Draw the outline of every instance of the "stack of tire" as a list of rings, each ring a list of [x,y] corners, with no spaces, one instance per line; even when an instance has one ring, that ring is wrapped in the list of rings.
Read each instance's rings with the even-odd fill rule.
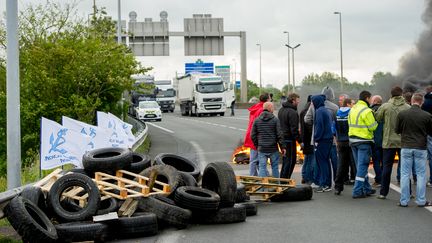
[[[24,242],[65,242],[88,241],[104,241],[108,239],[150,236],[158,233],[158,227],[156,214],[148,212],[137,212],[131,217],[122,217],[111,222],[93,223],[91,217],[117,211],[120,205],[120,200],[109,198],[101,201],[99,189],[92,178],[97,171],[114,174],[116,170],[123,169],[138,173],[152,165],[149,157],[123,148],[103,148],[87,152],[83,157],[84,169],[74,169],[61,177],[54,183],[46,196],[39,187],[27,187],[16,197],[9,202],[4,211],[10,223],[21,236]],[[84,189],[77,196],[88,194],[85,204],[81,206],[79,201],[69,198],[63,199],[63,194],[76,187]]]

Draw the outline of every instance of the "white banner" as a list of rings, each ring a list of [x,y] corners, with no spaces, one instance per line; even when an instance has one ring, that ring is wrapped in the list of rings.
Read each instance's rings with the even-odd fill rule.
[[[110,113],[108,113],[113,119],[117,120],[117,122],[122,126],[116,127],[118,128],[122,127],[121,128],[126,135],[128,140],[128,147],[131,148],[132,148],[133,144],[134,144],[136,139],[132,132],[133,125],[130,124],[125,122],[114,115]]]
[[[82,134],[74,130],[65,127],[51,120],[42,117],[41,124],[41,147],[40,151],[41,159],[41,170],[51,169],[66,164],[73,164],[82,169],[82,157],[90,141],[90,137]]]
[[[86,151],[87,151],[100,148],[109,147],[112,145],[109,142],[109,131],[103,128],[91,125],[71,118],[64,116],[62,118],[62,125],[67,128],[74,130],[83,134],[91,137],[91,140],[88,145]]]
[[[108,130],[109,140],[110,146],[113,147],[117,147],[130,148],[127,134],[125,133],[121,123],[116,119],[112,117],[112,115],[103,112],[97,111],[97,119],[98,127],[100,127]]]

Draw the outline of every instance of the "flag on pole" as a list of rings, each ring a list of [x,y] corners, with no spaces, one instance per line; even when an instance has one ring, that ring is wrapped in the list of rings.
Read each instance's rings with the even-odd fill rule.
[[[90,141],[90,137],[71,129],[69,129],[51,120],[42,117],[41,126],[41,147],[40,151],[41,159],[41,170],[51,169],[66,164],[73,164],[82,169],[82,157],[86,150],[87,146]]]
[[[108,130],[109,140],[109,144],[113,147],[118,147],[129,148],[129,144],[127,135],[121,127],[122,125],[115,119],[110,115],[107,113],[97,111],[97,117],[98,127],[104,128],[104,129]]]
[[[125,134],[126,134],[129,148],[131,148],[135,142],[136,139],[132,132],[132,130],[133,126],[130,124],[125,122],[119,118],[114,115],[110,113],[108,113],[110,116],[120,124],[120,126],[116,127],[122,129]]]
[[[109,133],[106,129],[88,124],[68,117],[64,116],[62,118],[62,125],[67,128],[77,131],[83,134],[91,137],[91,141],[89,143],[87,147],[87,151],[95,149],[107,147],[111,147],[111,144],[109,142]]]

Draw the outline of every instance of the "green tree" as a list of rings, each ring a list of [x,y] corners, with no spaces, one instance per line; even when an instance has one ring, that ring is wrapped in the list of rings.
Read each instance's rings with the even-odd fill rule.
[[[62,116],[67,116],[90,124],[94,123],[96,111],[108,111],[117,115],[121,114],[122,108],[119,104],[123,92],[132,88],[133,81],[130,76],[136,73],[145,73],[148,69],[141,67],[128,48],[115,42],[115,28],[114,23],[104,16],[103,11],[98,11],[98,15],[93,18],[90,24],[78,19],[73,19],[74,14],[73,5],[62,6],[48,1],[45,5],[31,6],[20,14],[20,50],[21,116],[22,154],[24,166],[36,159],[39,146],[40,120],[42,116],[60,123]],[[5,109],[4,68],[4,62],[0,62],[0,113]],[[0,128],[0,147],[5,141],[5,132]],[[4,28],[0,32],[0,42],[4,47]],[[0,149],[0,164],[4,164],[3,156],[5,152]],[[0,120],[2,127],[6,127],[3,116]]]

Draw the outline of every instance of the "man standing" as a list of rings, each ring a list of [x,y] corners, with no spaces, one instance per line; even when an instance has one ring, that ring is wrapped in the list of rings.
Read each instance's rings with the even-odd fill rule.
[[[300,98],[298,94],[292,93],[288,95],[287,101],[283,103],[281,108],[278,113],[278,118],[280,122],[280,125],[283,136],[284,143],[286,146],[287,153],[283,158],[283,162],[280,175],[281,178],[291,178],[296,162],[296,143],[299,139],[299,116],[297,112],[297,107],[300,102]]]
[[[376,118],[378,122],[384,122],[383,131],[383,138],[382,142],[383,152],[383,167],[380,194],[377,198],[380,199],[385,199],[389,192],[390,183],[392,170],[396,153],[400,156],[401,140],[401,136],[395,132],[396,122],[397,117],[400,112],[409,109],[410,107],[402,96],[403,90],[398,86],[396,86],[391,89],[391,94],[392,98],[388,102],[384,104],[378,109],[376,114]]]
[[[422,110],[423,110],[432,114],[432,86],[428,86],[426,89],[426,93],[424,97],[424,102],[422,106],[421,105]],[[427,183],[428,188],[429,187],[432,187],[432,136],[428,136],[427,139],[427,146],[429,165],[430,173],[430,177]]]
[[[316,164],[313,145],[311,144],[312,130],[312,125],[304,123],[304,118],[309,108],[311,103],[311,99],[312,95],[308,95],[307,102],[304,108],[300,113],[300,137],[302,150],[304,157],[302,168],[302,184],[313,184],[318,185],[318,177],[316,171],[313,169],[316,168]]]
[[[346,98],[342,104],[342,107],[338,111],[336,117],[336,121],[335,125],[336,129],[337,144],[339,156],[339,162],[337,167],[337,171],[335,181],[335,195],[340,195],[343,190],[344,186],[344,182],[348,172],[352,159],[352,153],[351,149],[349,145],[349,138],[348,133],[349,129],[348,122],[348,117],[350,110],[353,105],[352,99]]]
[[[260,102],[254,105],[248,109],[249,111],[249,120],[247,129],[244,140],[244,146],[250,148],[250,160],[249,167],[250,171],[249,175],[254,176],[258,176],[258,154],[256,148],[253,143],[250,135],[253,123],[255,119],[259,117],[263,110],[263,104],[268,101],[269,97],[267,93],[263,93],[265,94],[260,95],[259,100],[260,98]]]
[[[382,146],[383,132],[383,122],[381,121],[382,122],[378,122],[378,126],[376,130],[374,132],[374,143],[372,149],[372,154],[373,166],[375,173],[375,179],[374,177],[375,182],[371,185],[374,187],[378,187],[381,185],[382,175],[382,156],[383,150]],[[379,108],[382,104],[382,97],[378,95],[374,95],[371,99],[371,106],[370,108],[376,113]]]
[[[396,133],[401,134],[402,139],[401,146],[401,194],[399,206],[403,207],[407,207],[410,199],[410,173],[414,164],[417,176],[416,197],[416,203],[419,207],[432,206],[431,202],[427,201],[425,196],[426,190],[426,171],[427,149],[427,135],[432,135],[432,115],[420,109],[423,102],[423,95],[417,93],[413,95],[411,102],[412,105],[410,109],[402,111],[398,114],[395,129]]]
[[[259,167],[259,171],[258,175],[261,177],[265,177],[268,176],[266,167],[268,158],[271,162],[272,172],[272,176],[279,179],[279,172],[278,168],[279,160],[279,155],[278,144],[281,148],[284,155],[285,153],[285,148],[283,144],[283,140],[281,131],[278,119],[273,115],[274,110],[272,102],[266,102],[263,106],[263,111],[259,117],[254,121],[252,128],[251,134],[251,138],[254,144],[258,151]]]
[[[311,98],[313,105],[315,109],[314,122],[314,132],[313,137],[315,145],[315,155],[319,173],[319,188],[316,189],[316,192],[326,192],[331,191],[331,179],[330,158],[330,154],[333,141],[332,122],[333,124],[332,116],[331,112],[324,106],[325,96],[323,95],[316,95]]]
[[[371,93],[367,91],[362,91],[359,96],[359,100],[356,105],[353,106],[348,116],[349,132],[349,139],[352,150],[353,156],[357,166],[357,170],[355,182],[353,189],[352,196],[354,198],[363,198],[376,192],[372,189],[368,181],[368,170],[371,153],[371,150],[373,142],[373,132],[378,127],[372,111],[369,107],[369,102],[371,97]]]

